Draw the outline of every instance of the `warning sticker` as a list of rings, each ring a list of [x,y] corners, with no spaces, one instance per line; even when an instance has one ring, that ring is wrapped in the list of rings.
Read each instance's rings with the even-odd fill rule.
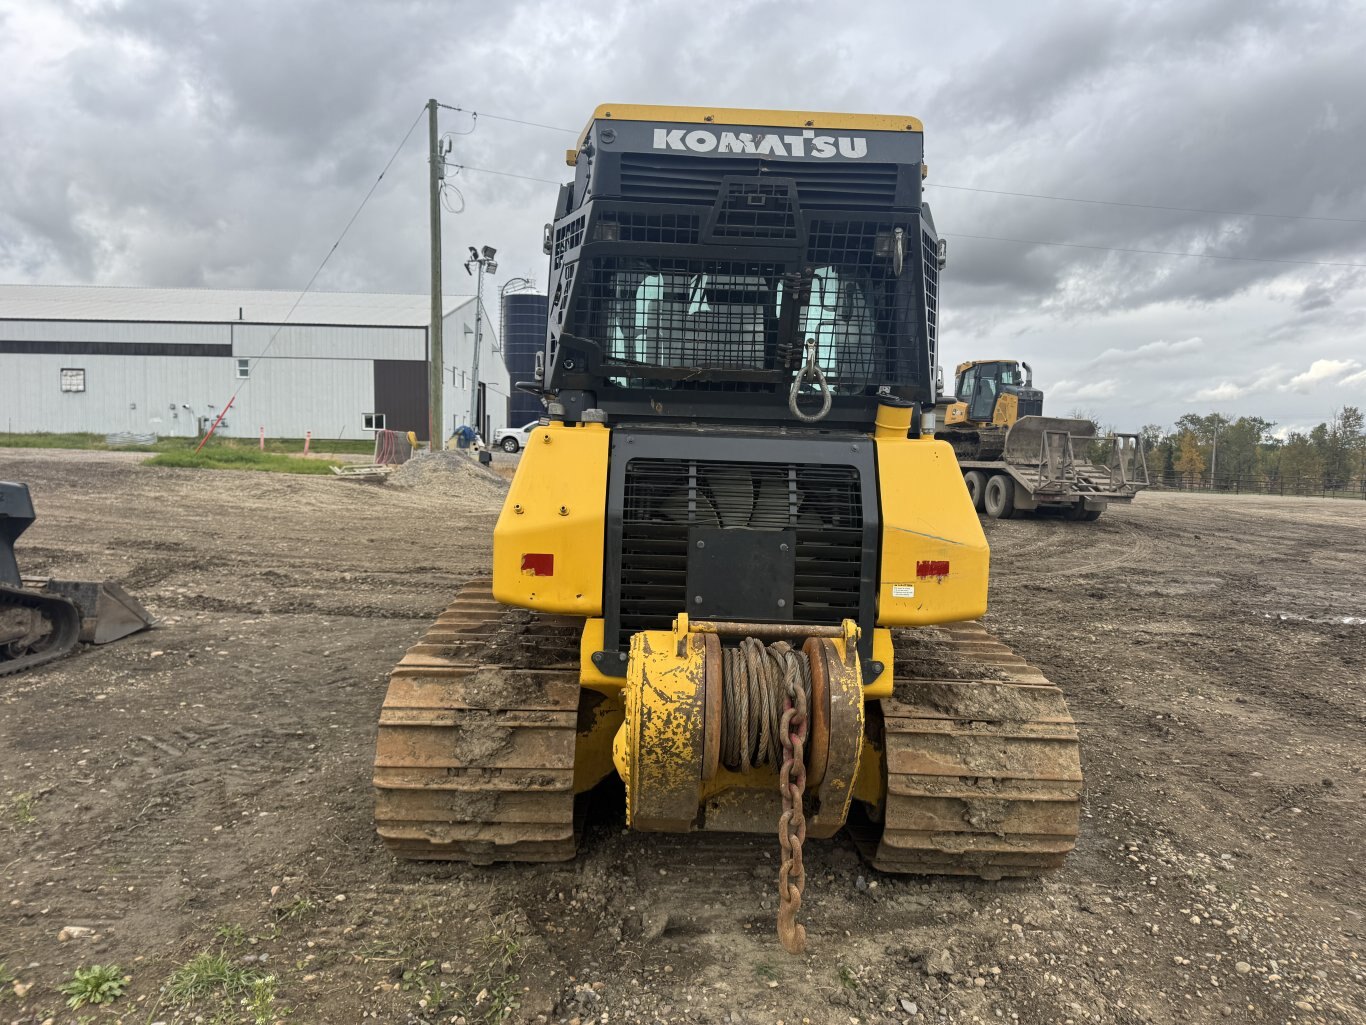
[[[892,597],[900,599],[910,599],[915,597],[915,589],[913,584],[892,584]]]

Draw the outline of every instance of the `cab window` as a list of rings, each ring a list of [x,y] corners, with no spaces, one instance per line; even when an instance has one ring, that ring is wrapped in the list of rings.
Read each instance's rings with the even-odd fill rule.
[[[960,401],[969,402],[976,390],[978,368],[973,366],[960,375],[956,392],[956,398]]]

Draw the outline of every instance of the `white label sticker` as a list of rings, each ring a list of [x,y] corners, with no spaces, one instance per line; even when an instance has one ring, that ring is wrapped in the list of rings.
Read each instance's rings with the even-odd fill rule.
[[[912,599],[915,595],[914,585],[908,584],[892,584],[892,594],[894,598],[903,599]]]

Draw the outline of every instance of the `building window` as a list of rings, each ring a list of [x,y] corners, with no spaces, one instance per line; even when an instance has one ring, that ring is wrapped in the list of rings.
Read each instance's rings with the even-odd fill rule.
[[[371,431],[384,430],[386,423],[386,414],[380,413],[367,413],[363,415],[363,430]]]
[[[60,384],[62,392],[73,392],[77,393],[86,391],[85,369],[80,368],[62,368],[60,372]]]
[[[236,377],[239,379],[247,379],[250,374],[250,359],[236,359]]]

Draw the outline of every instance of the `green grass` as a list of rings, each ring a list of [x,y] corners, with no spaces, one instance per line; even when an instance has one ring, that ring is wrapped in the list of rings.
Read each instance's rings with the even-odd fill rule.
[[[94,965],[87,968],[77,968],[71,979],[59,987],[61,992],[68,997],[67,1004],[73,1010],[89,1004],[96,1005],[111,1003],[124,994],[128,980],[117,965]]]
[[[143,465],[180,468],[236,470],[319,475],[331,475],[332,467],[341,464],[325,459],[307,459],[271,452],[261,453],[255,449],[206,446],[201,452],[185,451],[165,451],[151,457]]]
[[[21,448],[172,452],[193,450],[200,439],[185,437],[161,437],[151,446],[108,446],[104,434],[84,433],[0,433],[0,447]],[[374,444],[370,439],[329,439],[313,438],[309,452],[323,454],[367,454],[373,452]],[[216,435],[205,447],[205,451],[221,448],[258,450],[259,443],[257,438],[230,438]],[[266,438],[266,453],[302,454],[304,439]]]
[[[15,822],[20,825],[28,825],[36,822],[36,815],[34,811],[35,799],[32,794],[22,793],[14,796],[12,803],[12,811]]]
[[[292,921],[307,917],[315,913],[318,909],[317,903],[309,897],[301,895],[289,903],[277,906],[271,910],[277,921]]]
[[[243,927],[235,923],[221,926],[216,930],[215,936],[225,947],[229,945],[240,946],[246,943],[248,937]]]
[[[187,1004],[212,996],[236,997],[248,995],[256,984],[268,978],[265,973],[235,964],[232,958],[224,951],[211,952],[206,950],[199,953],[175,970],[167,980],[165,992],[175,1000]]]
[[[247,1019],[255,1025],[270,1025],[291,1014],[290,1008],[276,1005],[278,982],[275,975],[236,964],[223,948],[217,951],[203,950],[173,971],[163,987],[163,997],[171,999],[184,1009],[197,1008],[196,1021],[226,1022],[240,1023]],[[246,1014],[244,1020],[235,1008]]]

